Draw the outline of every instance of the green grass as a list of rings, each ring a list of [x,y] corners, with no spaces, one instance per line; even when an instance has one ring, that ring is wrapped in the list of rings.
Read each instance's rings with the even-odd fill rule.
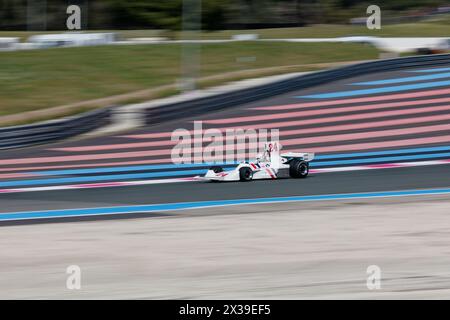
[[[180,76],[180,62],[181,46],[176,44],[162,45],[108,46],[69,48],[12,52],[0,52],[0,61],[0,116],[41,109],[141,90],[174,83]],[[208,76],[242,70],[282,66],[371,59],[377,58],[379,52],[372,47],[358,44],[346,44],[314,43],[309,44],[244,42],[243,43],[211,44],[202,46],[200,77]]]

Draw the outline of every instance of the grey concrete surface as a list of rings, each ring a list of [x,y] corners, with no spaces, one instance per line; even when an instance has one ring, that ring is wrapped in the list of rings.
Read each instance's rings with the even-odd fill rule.
[[[70,299],[93,298],[170,299],[174,298],[229,299],[308,299],[313,298],[326,299],[435,298],[450,299],[450,196],[431,196],[417,199],[411,197],[376,200],[279,204],[216,208],[173,213],[167,216],[144,219],[2,227],[0,234],[0,299],[44,299],[53,298]],[[66,267],[77,264],[81,269],[81,290],[67,290],[66,285]],[[381,290],[371,290],[366,288],[366,270],[369,265],[378,265],[381,269]]]

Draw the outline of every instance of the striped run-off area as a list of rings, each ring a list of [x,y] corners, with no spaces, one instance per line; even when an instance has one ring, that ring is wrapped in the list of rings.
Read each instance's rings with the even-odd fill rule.
[[[180,182],[204,173],[212,162],[224,162],[221,153],[205,158],[191,147],[192,159],[196,164],[173,164],[171,156],[173,149],[180,141],[171,141],[173,130],[182,128],[191,135],[191,140],[182,145],[186,147],[194,144],[206,147],[212,142],[200,134],[212,129],[222,133],[231,129],[278,129],[283,152],[305,151],[314,152],[318,155],[311,165],[312,173],[376,169],[413,165],[441,165],[450,163],[450,70],[446,65],[438,68],[408,70],[382,73],[347,79],[287,94],[190,119],[178,119],[120,135],[72,141],[20,150],[0,151],[0,193],[76,188],[95,188],[152,183]],[[224,148],[244,155],[249,146],[245,142]],[[201,121],[203,131],[194,130],[194,121]],[[214,140],[225,145],[230,140],[223,136]]]

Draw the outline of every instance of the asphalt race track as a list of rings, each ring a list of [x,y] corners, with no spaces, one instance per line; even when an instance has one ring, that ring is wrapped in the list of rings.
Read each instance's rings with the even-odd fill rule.
[[[438,68],[414,69],[392,72],[385,72],[342,80],[332,83],[282,95],[203,116],[198,119],[178,119],[165,123],[114,136],[68,141],[61,143],[18,150],[0,151],[0,213],[12,213],[41,210],[56,210],[203,201],[335,194],[442,188],[450,188],[450,85],[450,65]],[[252,128],[280,129],[280,139],[284,151],[316,151],[317,157],[311,166],[312,174],[305,180],[254,181],[249,183],[208,183],[184,180],[205,173],[207,165],[172,165],[170,155],[175,144],[170,138],[173,130],[180,128],[193,130],[193,120],[203,122],[203,129]],[[126,215],[122,217],[134,217],[140,215]]]
[[[300,196],[388,191],[415,189],[425,189],[444,188],[449,186],[450,166],[446,165],[439,165],[420,168],[406,168],[333,173],[311,175],[306,180],[284,179],[269,181],[254,181],[247,183],[223,183],[191,182],[175,184],[164,184],[158,185],[104,188],[84,190],[69,190],[45,192],[45,198],[41,192],[35,192],[0,195],[2,204],[0,212],[66,209],[112,206],[136,205],[221,200]]]

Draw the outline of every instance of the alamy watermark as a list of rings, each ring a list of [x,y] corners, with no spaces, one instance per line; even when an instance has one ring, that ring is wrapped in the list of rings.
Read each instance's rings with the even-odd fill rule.
[[[67,267],[66,272],[69,275],[66,280],[66,288],[69,290],[80,290],[81,288],[81,268],[77,265],[71,265]]]
[[[381,289],[381,269],[379,266],[375,265],[371,265],[367,267],[366,272],[368,275],[366,282],[366,285],[369,290],[377,290]]]
[[[215,163],[234,163],[254,159],[263,149],[265,144],[279,142],[279,129],[267,129],[237,128],[215,129],[203,129],[203,125],[202,121],[195,121],[193,130],[189,130],[182,128],[172,131],[171,140],[174,145],[171,152],[171,159],[174,164]]]
[[[66,21],[66,25],[68,30],[81,30],[81,8],[77,5],[71,5],[69,6],[68,6],[66,11],[67,15],[69,15]]]
[[[367,19],[366,21],[366,25],[369,30],[377,30],[381,29],[381,8],[377,5],[371,5],[367,7],[366,13],[370,15]]]

